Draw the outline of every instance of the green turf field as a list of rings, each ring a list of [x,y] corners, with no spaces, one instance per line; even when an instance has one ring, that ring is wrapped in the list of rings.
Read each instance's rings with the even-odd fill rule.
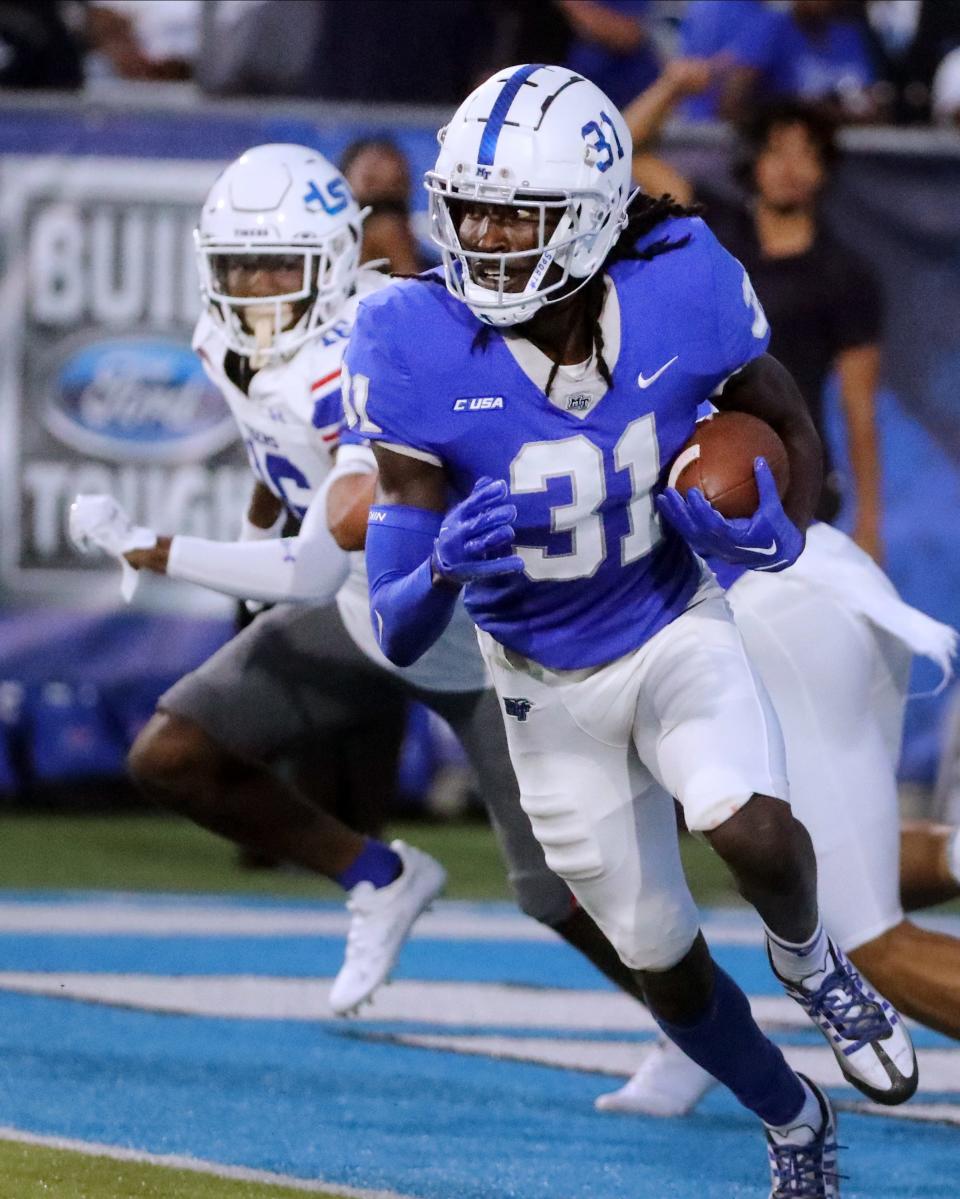
[[[13,1142],[0,1142],[0,1199],[304,1199],[305,1191],[282,1186],[237,1181],[149,1164],[129,1162]],[[336,1199],[328,1193],[310,1191],[314,1199]]]
[[[4,888],[99,889],[122,890],[259,893],[267,895],[329,898],[341,894],[334,886],[301,872],[283,870],[255,871],[240,869],[234,847],[185,821],[159,815],[16,815],[0,817],[0,879]],[[510,898],[500,857],[490,830],[481,822],[407,823],[393,825],[386,835],[410,841],[442,860],[449,872],[448,898],[477,900]],[[684,837],[684,855],[694,894],[700,902],[712,904],[736,902],[725,868],[703,843]]]

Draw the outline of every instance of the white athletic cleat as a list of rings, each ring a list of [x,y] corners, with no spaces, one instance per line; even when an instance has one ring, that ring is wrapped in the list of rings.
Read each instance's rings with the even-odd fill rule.
[[[867,1097],[881,1104],[894,1105],[904,1102],[915,1093],[918,1083],[918,1065],[911,1039],[902,1019],[893,1006],[875,991],[831,940],[829,944],[827,973],[817,977],[816,984],[791,982],[778,975],[771,960],[771,966],[788,994],[801,1005],[830,1044],[844,1077]]]
[[[784,1135],[778,1135],[767,1129],[766,1134],[772,1186],[769,1199],[839,1199],[839,1175],[837,1171],[836,1117],[829,1099],[822,1089],[801,1074],[803,1080],[814,1094],[820,1106],[823,1121],[818,1129],[801,1124]]]
[[[334,1013],[343,1016],[353,1014],[366,1001],[370,1001],[377,988],[387,980],[414,923],[444,889],[447,876],[443,866],[427,854],[398,840],[390,845],[403,861],[403,871],[393,882],[378,889],[368,882],[361,882],[350,891],[347,906],[351,914],[344,963],[331,988],[329,1002]]]
[[[679,1117],[691,1112],[703,1096],[716,1084],[716,1080],[705,1070],[686,1056],[678,1047],[668,1040],[660,1040],[648,1050],[635,1074],[618,1090],[600,1095],[595,1101],[595,1108],[600,1111],[635,1114],[658,1117]]]

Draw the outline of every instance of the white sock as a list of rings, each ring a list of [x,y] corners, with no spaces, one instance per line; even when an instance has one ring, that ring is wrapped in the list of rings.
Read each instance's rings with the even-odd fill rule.
[[[960,884],[960,828],[954,830],[948,841],[947,848],[947,859],[948,867],[953,878]]]
[[[802,1077],[800,1081],[803,1087],[805,1098],[804,1104],[797,1116],[786,1126],[766,1126],[775,1141],[801,1145],[811,1143],[823,1127],[823,1114],[818,1098]]]
[[[810,979],[816,975],[825,973],[828,968],[828,940],[823,928],[822,923],[818,921],[816,931],[808,941],[798,944],[786,941],[766,929],[769,948],[775,970],[783,978],[792,982],[801,982]]]

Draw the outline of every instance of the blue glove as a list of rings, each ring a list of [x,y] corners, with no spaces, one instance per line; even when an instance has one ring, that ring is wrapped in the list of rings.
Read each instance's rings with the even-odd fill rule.
[[[508,491],[505,481],[483,477],[478,479],[469,495],[446,514],[435,542],[431,565],[436,576],[458,584],[497,575],[523,572],[524,564],[521,557],[509,553],[515,536],[513,524],[517,516],[516,506],[506,502]]]
[[[717,558],[756,570],[781,571],[796,561],[804,547],[804,537],[784,512],[770,467],[762,457],[757,457],[754,467],[760,500],[758,509],[752,517],[727,519],[713,508],[699,489],[692,488],[684,498],[673,488],[666,489],[656,500],[659,512],[701,557]]]

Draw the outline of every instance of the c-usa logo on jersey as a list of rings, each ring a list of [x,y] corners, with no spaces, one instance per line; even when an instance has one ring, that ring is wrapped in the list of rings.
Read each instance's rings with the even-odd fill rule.
[[[456,399],[453,403],[453,411],[457,412],[468,411],[495,410],[504,409],[504,396],[478,396],[476,397],[464,397]]]

